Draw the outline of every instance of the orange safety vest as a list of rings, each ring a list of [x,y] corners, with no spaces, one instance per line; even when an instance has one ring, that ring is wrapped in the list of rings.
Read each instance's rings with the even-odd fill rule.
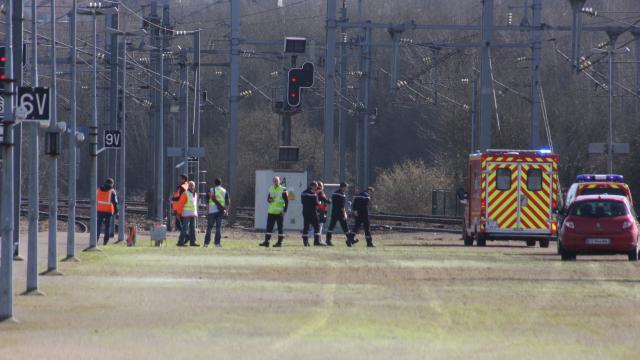
[[[113,203],[111,201],[111,194],[115,190],[111,189],[107,191],[103,191],[102,189],[97,189],[97,212],[114,214],[115,210]]]
[[[189,184],[185,183],[179,186],[174,192],[172,196],[172,200],[171,204],[172,208],[175,212],[179,214],[181,213],[181,209],[179,209],[179,205],[178,205],[181,195],[188,189],[188,185]]]

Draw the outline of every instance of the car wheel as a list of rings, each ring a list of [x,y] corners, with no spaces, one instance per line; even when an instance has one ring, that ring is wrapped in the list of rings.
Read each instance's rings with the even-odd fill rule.
[[[482,247],[486,246],[486,238],[485,234],[477,234],[476,237],[477,237],[476,242],[477,246]]]
[[[534,241],[536,240],[526,240],[526,246],[530,247],[534,247],[536,242]]]
[[[568,252],[565,250],[560,241],[558,241],[558,253],[560,254],[562,262],[563,261],[572,261],[576,260],[576,254]]]
[[[550,243],[550,240],[548,239],[542,239],[544,240],[540,240],[540,247],[543,248],[548,248]]]
[[[463,223],[462,235],[465,247],[466,246],[472,246],[473,244],[473,236],[471,236],[467,233],[466,224]]]
[[[629,253],[628,257],[629,261],[638,261],[638,257],[639,255],[637,247],[636,249],[635,249]]]

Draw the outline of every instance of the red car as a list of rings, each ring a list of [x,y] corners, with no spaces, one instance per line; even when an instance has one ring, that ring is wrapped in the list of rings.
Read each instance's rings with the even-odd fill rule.
[[[619,195],[584,195],[576,197],[570,207],[559,234],[558,245],[558,252],[563,260],[575,260],[577,254],[627,254],[630,261],[637,261],[639,256],[638,225],[636,215],[627,198]]]

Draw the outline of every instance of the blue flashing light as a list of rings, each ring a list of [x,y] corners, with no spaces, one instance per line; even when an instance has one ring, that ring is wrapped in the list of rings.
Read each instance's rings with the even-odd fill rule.
[[[538,150],[538,153],[543,154],[551,154],[552,152],[552,150],[550,149],[542,149]]]
[[[581,174],[576,177],[576,180],[580,182],[593,181],[600,181],[617,182],[621,182],[625,181],[623,175],[609,174]]]

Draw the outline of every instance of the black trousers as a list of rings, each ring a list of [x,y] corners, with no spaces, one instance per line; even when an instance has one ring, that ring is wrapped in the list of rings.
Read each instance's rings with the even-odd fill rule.
[[[318,234],[320,233],[319,222],[318,217],[316,213],[312,213],[314,214],[303,214],[303,237],[307,237],[308,235],[309,228],[312,227],[314,228],[314,234]]]
[[[113,216],[111,213],[107,213],[99,212],[97,214],[97,235],[96,240],[100,239],[99,238],[101,225],[104,221],[105,227],[104,237],[103,244],[105,245],[107,244],[109,240],[111,220]]]
[[[271,237],[273,231],[274,225],[277,225],[278,235],[280,237],[284,236],[284,230],[283,226],[284,218],[284,214],[268,214],[267,221],[266,231],[265,235],[265,239],[268,241]]]
[[[370,225],[369,219],[367,215],[366,217],[356,217],[355,224],[353,231],[354,234],[357,234],[360,229],[360,227],[363,227],[366,239],[367,238],[371,238]]]
[[[347,221],[342,216],[342,214],[338,214],[334,215],[332,214],[327,232],[328,233],[332,233],[337,223],[339,223],[343,232],[345,235],[349,233],[349,230]]]

